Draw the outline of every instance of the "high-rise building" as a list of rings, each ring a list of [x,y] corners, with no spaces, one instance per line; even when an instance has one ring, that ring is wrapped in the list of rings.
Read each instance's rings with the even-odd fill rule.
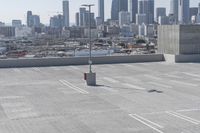
[[[120,11],[119,14],[119,26],[121,27],[125,25],[129,25],[130,23],[130,13],[126,11]]]
[[[171,0],[170,3],[170,13],[172,17],[173,15],[173,19],[175,24],[178,23],[178,13],[179,9],[178,11],[179,5],[178,7],[179,3],[179,0]]]
[[[64,21],[63,17],[64,19],[63,15],[59,14],[59,15],[54,16],[50,18],[50,27],[53,28],[60,28],[60,30],[63,26],[63,21],[64,23],[63,19]]]
[[[189,24],[190,20],[189,18],[190,16],[190,1],[188,0],[179,0],[179,8],[178,6],[179,12],[178,10],[179,15],[178,13],[179,19],[179,23],[182,24]]]
[[[131,22],[136,23],[136,15],[138,12],[138,0],[130,0],[128,1],[129,5],[128,3],[129,7],[128,5],[129,9],[129,10],[131,17]]]
[[[84,26],[84,15],[86,11],[86,8],[80,8],[79,11],[79,26]]]
[[[15,27],[21,27],[22,25],[22,21],[20,20],[12,20],[12,26]]]
[[[33,15],[32,18],[34,28],[35,27],[40,27],[40,16],[36,15]]]
[[[119,10],[118,15],[120,11],[128,11],[128,0],[119,0]]]
[[[146,14],[136,14],[136,24],[139,25],[146,24],[147,22],[146,23],[147,19]]]
[[[32,27],[33,25],[32,15],[32,11],[28,11],[27,14],[27,25],[28,27]]]
[[[104,21],[104,0],[98,0],[98,17],[102,18],[102,24]]]
[[[64,25],[65,27],[69,27],[69,1],[68,0],[64,0],[63,3],[63,13],[64,21]]]
[[[112,0],[111,14],[111,19],[114,20],[118,20],[119,18],[119,0]]]
[[[166,8],[161,7],[157,7],[159,8],[156,8],[156,20],[158,23],[158,18],[161,16],[162,17],[166,16]]]
[[[154,22],[154,0],[139,0],[139,4],[137,5],[139,5],[138,9],[138,13],[141,14],[146,14],[147,22],[147,24],[153,24]]]
[[[96,25],[95,17],[94,13],[91,12],[90,14],[89,11],[86,10],[84,14],[83,15],[83,26],[85,27],[89,27],[91,21],[91,27],[95,27]]]
[[[196,23],[200,24],[200,2],[198,8],[198,13],[196,19]]]
[[[76,26],[79,26],[80,22],[79,12],[77,12],[75,16]]]
[[[191,20],[191,19],[194,15],[196,17],[198,13],[198,7],[191,7],[190,10],[190,15],[189,19]]]

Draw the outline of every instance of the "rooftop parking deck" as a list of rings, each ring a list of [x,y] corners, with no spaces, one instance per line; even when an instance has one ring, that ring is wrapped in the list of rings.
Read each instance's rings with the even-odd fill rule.
[[[98,86],[94,87],[87,87],[83,78],[83,73],[88,71],[88,66],[45,67],[0,69],[0,133],[199,133],[200,129],[200,64],[189,63],[187,64],[173,64],[162,62],[158,63],[113,64],[115,65],[97,65],[93,66],[93,70],[97,73],[97,82]]]

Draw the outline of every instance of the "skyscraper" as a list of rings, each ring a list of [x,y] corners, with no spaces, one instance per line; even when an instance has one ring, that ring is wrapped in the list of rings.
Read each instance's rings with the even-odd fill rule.
[[[161,7],[157,7],[159,8],[156,8],[156,20],[158,23],[158,18],[161,17],[167,16],[166,15],[166,8]]]
[[[119,16],[119,12],[122,11],[128,11],[128,0],[119,0],[119,10],[118,14]]]
[[[154,0],[139,0],[139,4],[137,5],[139,5],[138,9],[138,13],[141,14],[146,14],[147,22],[146,20],[147,24],[153,24],[154,22]]]
[[[179,0],[179,8],[178,6],[179,12],[178,10],[179,15],[178,13],[179,19],[179,23],[182,24],[188,24],[190,21],[189,22],[190,18],[189,20],[190,13],[189,9],[190,11],[190,1],[188,0]]]
[[[86,11],[86,8],[80,8],[79,11],[79,26],[84,26],[84,15]]]
[[[104,21],[104,0],[98,0],[98,17],[102,18],[103,23]]]
[[[119,18],[119,0],[112,0],[111,14],[111,19],[114,20],[118,20]]]
[[[32,13],[32,11],[28,11],[27,14],[27,26],[29,27],[33,26]]]
[[[178,11],[179,5],[178,7],[179,3],[178,5],[179,1],[180,0],[171,0],[170,3],[170,13],[173,17],[176,24],[178,21],[178,13],[179,9]]]
[[[136,15],[138,12],[138,0],[129,0],[128,3],[129,7],[128,5],[129,9],[129,10],[131,17],[131,22],[136,23]]]
[[[76,26],[79,26],[80,22],[79,12],[78,11],[75,15]]]
[[[130,23],[130,13],[126,11],[120,11],[119,14],[119,23],[120,27],[124,26],[125,25],[129,25]]]
[[[64,25],[65,27],[69,27],[69,1],[67,0],[63,0],[63,13],[64,21]]]

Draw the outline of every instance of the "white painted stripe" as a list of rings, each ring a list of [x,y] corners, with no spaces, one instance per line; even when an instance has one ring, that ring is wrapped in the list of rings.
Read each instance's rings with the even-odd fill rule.
[[[149,123],[150,123],[155,126],[159,128],[164,128],[164,127],[158,124],[147,119],[143,117],[136,114],[133,115],[135,116]]]
[[[129,116],[138,121],[147,126],[155,131],[159,133],[164,133],[164,132],[149,124],[137,117],[132,114],[129,114]]]
[[[5,112],[10,113],[17,113],[24,112],[28,112],[32,111],[32,108],[24,108],[18,109],[12,108],[14,109],[7,109],[7,111]]]
[[[200,109],[182,109],[184,110],[179,110],[176,112],[189,112],[196,111],[200,111]]]
[[[162,80],[162,78],[150,75],[144,75],[145,77],[156,80]]]
[[[110,87],[102,87],[102,89],[112,92],[118,92],[118,91]]]
[[[65,80],[59,80],[62,84],[80,93],[84,94],[88,94],[90,93],[86,91],[76,86],[75,86],[67,81]]]
[[[138,86],[126,83],[124,85],[128,87],[133,88],[139,90],[147,90],[145,88]]]
[[[181,77],[176,75],[170,74],[164,74],[168,77],[174,78],[181,79]]]
[[[200,75],[196,74],[189,73],[185,72],[181,72],[184,74],[189,76],[196,77],[200,78]]]
[[[150,84],[155,85],[161,87],[168,88],[172,88],[172,86],[170,86],[162,84],[155,82],[147,82]]]
[[[183,85],[189,86],[198,87],[198,85],[196,84],[184,82],[180,81],[170,80],[171,82]]]
[[[182,116],[177,114],[173,112],[166,111],[167,114],[174,116],[181,119],[189,122],[193,124],[198,125],[200,123],[197,122]]]
[[[21,96],[2,96],[1,98],[0,96],[0,100],[6,99],[10,100],[8,99],[21,99],[25,97]]]
[[[42,71],[38,68],[34,67],[32,69],[39,72]]]
[[[71,68],[75,70],[79,70],[81,69],[75,66],[68,66]]]
[[[185,118],[193,121],[198,123],[199,125],[200,123],[200,121],[187,116],[181,114],[176,112],[172,112],[175,114]]]
[[[116,80],[108,77],[104,77],[103,79],[108,81],[112,83],[117,83],[120,82]]]
[[[21,72],[19,69],[16,68],[12,70],[15,72],[19,72],[17,73]]]

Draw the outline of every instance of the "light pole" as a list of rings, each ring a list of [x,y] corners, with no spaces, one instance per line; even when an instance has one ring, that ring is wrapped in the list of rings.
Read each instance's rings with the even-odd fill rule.
[[[85,80],[87,81],[87,85],[91,86],[95,86],[96,84],[96,73],[93,73],[92,70],[92,48],[91,33],[91,7],[95,5],[93,4],[84,4],[81,6],[88,7],[89,9],[89,61],[88,59],[89,67],[89,73],[85,73]]]
[[[91,39],[91,7],[95,5],[93,4],[83,4],[82,6],[90,8],[89,9],[89,62],[88,60],[89,66],[89,72],[92,73],[92,46],[91,42],[92,44]]]

